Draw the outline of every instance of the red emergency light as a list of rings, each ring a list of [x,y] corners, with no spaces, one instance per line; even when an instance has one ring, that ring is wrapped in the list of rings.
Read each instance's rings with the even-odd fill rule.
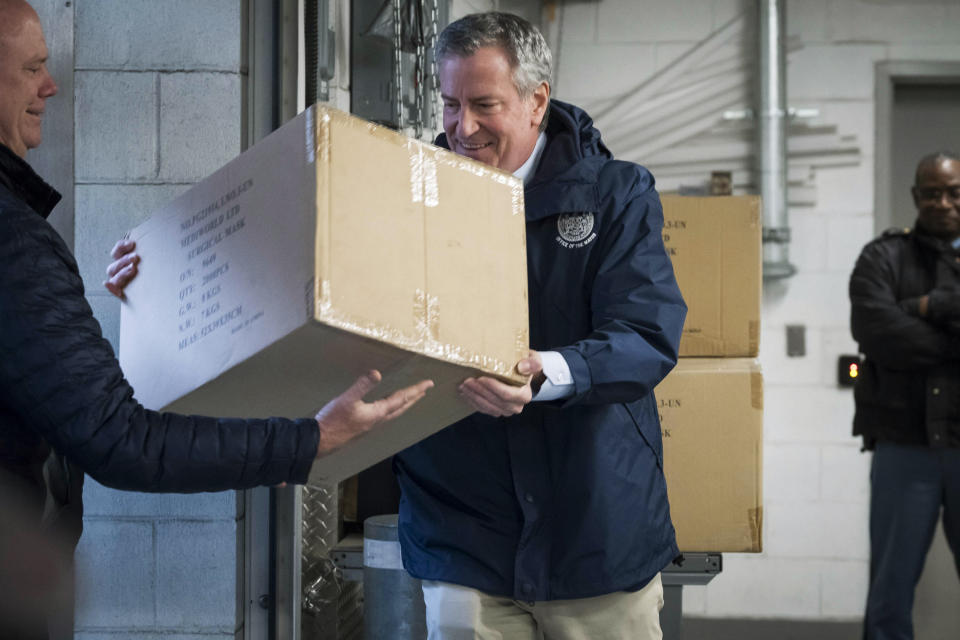
[[[862,365],[860,355],[841,355],[838,359],[838,386],[843,387],[853,387],[856,379],[860,376]]]

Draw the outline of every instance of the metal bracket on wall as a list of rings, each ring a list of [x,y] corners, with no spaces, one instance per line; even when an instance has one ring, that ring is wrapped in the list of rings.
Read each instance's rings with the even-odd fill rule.
[[[805,325],[786,325],[786,349],[788,357],[802,357],[806,355],[805,340]]]
[[[336,32],[330,27],[330,0],[309,0],[304,5],[304,38],[306,53],[306,86],[307,102],[326,101],[330,98],[329,83],[334,77],[336,70]]]
[[[436,64],[432,53],[440,29],[445,26],[449,9],[444,0],[351,0],[353,25],[351,29],[351,111],[357,115],[399,130],[413,137],[432,140],[440,128],[439,88],[436,79]]]
[[[682,593],[684,585],[706,585],[722,571],[722,554],[716,553],[692,552],[683,554],[662,570],[661,577],[664,590],[664,606],[660,613],[660,621],[664,638],[681,640],[683,635],[682,606]]]
[[[665,585],[704,585],[708,583],[718,574],[722,571],[722,555],[718,553],[698,553],[684,553],[677,559],[662,570],[662,580]]]

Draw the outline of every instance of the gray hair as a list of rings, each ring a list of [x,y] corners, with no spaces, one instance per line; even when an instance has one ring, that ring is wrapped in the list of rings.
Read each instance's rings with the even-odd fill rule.
[[[435,48],[435,58],[438,64],[450,56],[467,58],[483,47],[498,47],[508,56],[513,72],[513,82],[520,96],[527,99],[542,83],[550,83],[552,71],[552,54],[541,32],[528,21],[516,15],[500,12],[487,12],[468,15],[448,25],[439,35]],[[541,131],[546,127],[549,111],[549,105],[540,126]]]

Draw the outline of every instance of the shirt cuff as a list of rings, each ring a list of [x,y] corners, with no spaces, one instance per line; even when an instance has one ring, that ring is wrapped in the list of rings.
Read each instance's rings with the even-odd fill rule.
[[[573,395],[575,387],[569,365],[561,354],[555,351],[544,351],[540,353],[543,365],[543,372],[546,378],[538,391],[531,401],[545,402],[565,398]]]

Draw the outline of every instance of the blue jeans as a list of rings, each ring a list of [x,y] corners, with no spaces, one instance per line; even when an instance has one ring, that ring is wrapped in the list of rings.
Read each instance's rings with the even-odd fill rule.
[[[871,542],[870,581],[864,626],[864,640],[913,640],[912,612],[915,592],[942,508],[945,534],[960,575],[960,449],[943,449],[878,442],[873,456],[871,478],[870,538]]]

